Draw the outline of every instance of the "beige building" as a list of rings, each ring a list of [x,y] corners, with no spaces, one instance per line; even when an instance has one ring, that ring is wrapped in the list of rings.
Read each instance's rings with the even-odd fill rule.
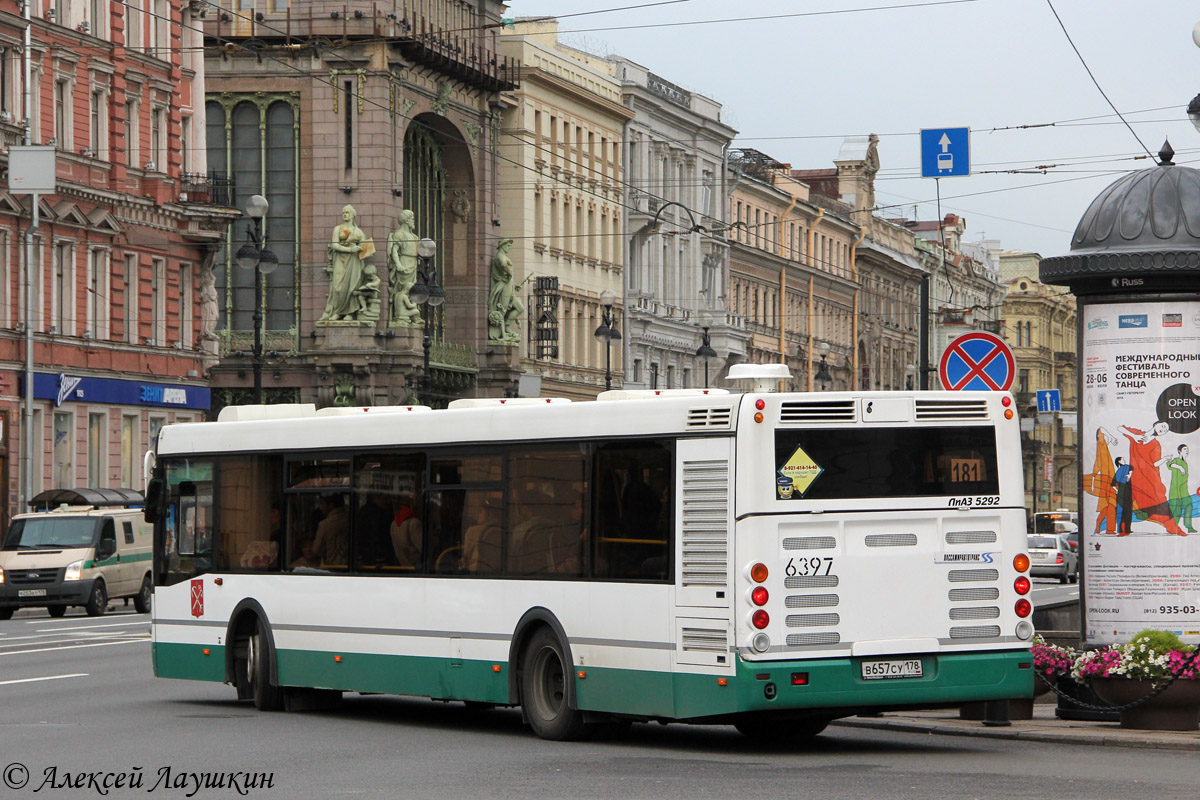
[[[817,204],[807,184],[793,174],[788,164],[781,163],[756,150],[746,149],[733,152],[731,182],[729,310],[745,318],[750,335],[749,363],[788,363],[793,375],[791,390],[850,389],[854,366],[854,303],[859,284],[851,262],[851,251],[860,231],[847,214]],[[826,382],[816,376],[828,374]]]
[[[1005,281],[1007,292],[1003,305],[1004,335],[1016,360],[1017,378],[1013,386],[1022,418],[1022,455],[1025,474],[1026,506],[1029,513],[1064,508],[1078,511],[1078,437],[1074,425],[1077,407],[1076,305],[1074,296],[1063,289],[1042,284],[1036,278],[1040,256],[1034,253],[1012,251],[1000,255],[1002,273],[1017,275]],[[1038,415],[1036,403],[1036,391],[1056,389],[1060,392],[1061,413]]]
[[[511,252],[516,282],[523,284],[526,309],[520,346],[520,362],[523,372],[541,377],[541,394],[579,399],[592,398],[608,381],[618,388],[622,382],[621,341],[613,338],[607,347],[593,335],[603,320],[602,293],[611,292],[615,329],[623,330],[622,144],[624,125],[633,115],[621,102],[621,85],[608,62],[557,42],[557,22],[519,22],[502,33],[499,52],[521,63],[520,88],[508,95],[514,102],[503,113],[504,142],[497,183],[503,236],[514,239]]]

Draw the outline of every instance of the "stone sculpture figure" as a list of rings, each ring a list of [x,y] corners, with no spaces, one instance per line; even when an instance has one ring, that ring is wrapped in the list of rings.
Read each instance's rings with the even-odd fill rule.
[[[519,333],[514,327],[525,309],[517,294],[518,287],[514,282],[512,262],[508,255],[513,240],[509,238],[500,240],[491,263],[491,283],[488,305],[488,322],[489,342],[494,344],[513,345],[519,343]]]
[[[343,222],[334,228],[331,240],[327,248],[327,260],[326,271],[330,278],[330,287],[326,307],[319,321],[325,322],[346,321],[356,321],[360,319],[361,307],[359,290],[363,282],[363,261],[375,252],[374,244],[356,224],[356,211],[352,205],[345,205],[342,214]]]
[[[361,322],[376,323],[380,317],[380,306],[379,289],[381,281],[375,267],[372,263],[368,262],[363,265],[363,278],[356,292],[358,303],[357,319]]]
[[[412,300],[409,293],[416,281],[419,262],[417,251],[418,236],[415,232],[415,218],[411,209],[403,209],[397,217],[398,228],[388,235],[387,258],[389,278],[390,312],[390,324],[394,326],[419,326],[423,324],[418,305]]]

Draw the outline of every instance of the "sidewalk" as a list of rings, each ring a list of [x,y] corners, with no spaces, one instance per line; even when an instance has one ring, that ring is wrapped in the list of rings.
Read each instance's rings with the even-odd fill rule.
[[[1118,723],[1064,720],[1055,717],[1056,703],[1034,703],[1033,720],[1014,720],[1008,727],[989,727],[978,721],[960,719],[958,709],[888,713],[878,717],[852,717],[836,720],[831,725],[945,735],[1090,745],[1200,751],[1200,730],[1180,732],[1147,731],[1124,729]]]

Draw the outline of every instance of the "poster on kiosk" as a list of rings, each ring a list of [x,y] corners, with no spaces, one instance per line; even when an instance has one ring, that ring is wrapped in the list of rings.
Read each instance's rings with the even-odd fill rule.
[[[1086,305],[1082,322],[1081,407],[1080,441],[1083,493],[1079,525],[1086,551],[1084,576],[1086,641],[1092,645],[1126,641],[1145,628],[1172,630],[1191,643],[1200,639],[1200,351],[1200,301],[1184,300],[1163,302],[1128,302]]]

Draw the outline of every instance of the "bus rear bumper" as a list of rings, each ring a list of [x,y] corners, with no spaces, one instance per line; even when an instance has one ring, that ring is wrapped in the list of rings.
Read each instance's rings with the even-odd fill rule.
[[[736,676],[722,686],[716,677],[692,675],[677,676],[676,718],[693,719],[717,715],[774,712],[835,717],[885,710],[906,710],[952,706],[968,702],[1032,697],[1034,682],[1031,656],[1027,649],[999,651],[921,654],[922,675],[918,677],[863,679],[862,662],[881,658],[844,658],[759,662],[737,661]],[[681,683],[699,691],[682,690]],[[908,660],[894,657],[881,660]]]

